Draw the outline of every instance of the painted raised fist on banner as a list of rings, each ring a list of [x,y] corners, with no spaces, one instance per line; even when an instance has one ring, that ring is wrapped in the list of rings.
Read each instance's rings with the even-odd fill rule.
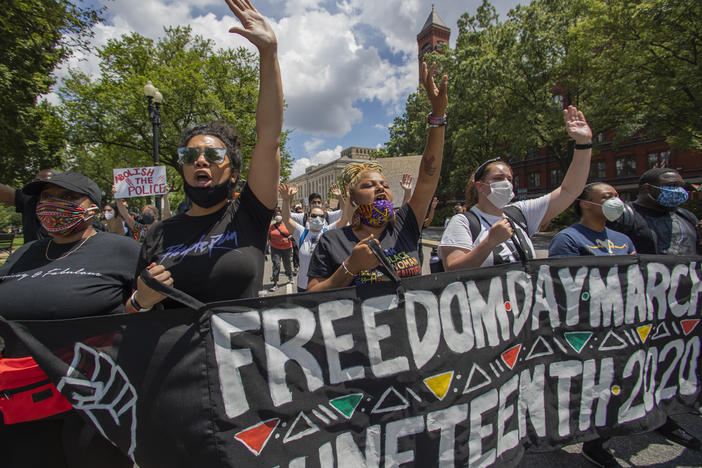
[[[78,342],[74,347],[74,356],[66,376],[62,377],[57,387],[71,403],[76,410],[83,411],[90,419],[103,436],[122,449],[133,461],[136,444],[136,408],[137,394],[122,368],[116,364],[110,356]]]

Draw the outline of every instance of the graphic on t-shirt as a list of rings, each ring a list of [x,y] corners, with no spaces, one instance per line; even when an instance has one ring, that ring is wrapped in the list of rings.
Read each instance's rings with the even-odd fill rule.
[[[610,254],[613,254],[615,250],[627,250],[627,244],[617,245],[613,243],[610,239],[596,239],[596,245],[586,245],[587,248],[593,250],[602,249]]]
[[[184,259],[188,254],[198,254],[207,253],[211,258],[213,250],[223,250],[227,251],[232,250],[238,247],[238,237],[236,231],[225,231],[223,234],[211,235],[207,237],[203,235],[200,240],[191,244],[178,244],[165,247],[165,251],[159,263],[162,263],[168,259],[181,257],[173,263],[178,263]],[[230,241],[234,241],[229,245],[223,245]]]
[[[386,256],[400,278],[404,278],[421,275],[421,265],[418,259],[404,251],[398,251],[393,248],[383,250]],[[377,283],[383,281],[391,281],[382,272],[377,269],[366,270],[361,271],[357,277],[356,284]]]

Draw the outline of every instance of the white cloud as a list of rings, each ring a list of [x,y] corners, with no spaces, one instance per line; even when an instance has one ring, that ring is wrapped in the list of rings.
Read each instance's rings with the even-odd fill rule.
[[[319,149],[324,142],[324,140],[320,138],[314,138],[304,142],[304,146],[306,153],[310,154],[315,152],[318,148]]]
[[[320,164],[325,164],[339,158],[341,154],[342,148],[341,146],[337,146],[333,149],[326,149],[318,152],[309,158],[300,158],[295,161],[291,171],[291,178],[294,178],[303,174],[308,167]]]
[[[326,137],[341,137],[363,118],[358,102],[377,100],[392,114],[402,112],[406,95],[417,88],[416,36],[431,10],[432,2],[436,3],[436,10],[452,30],[452,43],[457,35],[456,20],[467,8],[465,3],[446,0],[338,0],[333,12],[326,9],[330,0],[254,0],[254,5],[276,17],[271,23],[278,37],[280,63],[287,106],[285,120],[286,128]],[[228,33],[229,28],[239,23],[220,0],[121,0],[116,2],[98,1],[106,3],[109,22],[95,26],[94,50],[109,40],[134,31],[154,39],[162,36],[164,26],[190,25],[195,33],[215,41],[218,47],[252,47],[244,38]],[[99,74],[98,60],[91,54],[76,54],[57,74],[65,77],[67,66],[75,67],[94,76]],[[393,60],[402,59],[398,67],[382,57],[379,51],[387,47],[396,54]],[[515,0],[495,0],[499,12],[503,12],[515,4]],[[364,30],[377,32],[370,35],[358,32],[361,25]],[[309,149],[308,155],[318,147]]]

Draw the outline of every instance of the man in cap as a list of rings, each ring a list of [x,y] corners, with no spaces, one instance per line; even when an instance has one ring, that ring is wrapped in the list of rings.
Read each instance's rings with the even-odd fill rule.
[[[607,222],[607,227],[625,234],[633,241],[636,251],[640,254],[653,254],[686,256],[702,253],[702,224],[693,213],[679,206],[690,198],[684,187],[684,182],[679,172],[671,168],[654,168],[642,173],[639,182],[639,193],[637,199],[625,207],[624,214],[613,222]],[[666,422],[658,430],[665,438],[697,451],[702,448],[702,442],[696,437],[690,434],[671,419],[667,418]]]

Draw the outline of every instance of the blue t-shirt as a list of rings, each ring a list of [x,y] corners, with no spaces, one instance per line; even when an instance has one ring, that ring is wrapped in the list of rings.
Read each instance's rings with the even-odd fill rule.
[[[633,243],[629,237],[622,233],[607,228],[602,232],[595,231],[577,222],[555,235],[549,247],[549,257],[585,256],[592,255],[626,255],[631,253],[635,253],[635,248]]]

